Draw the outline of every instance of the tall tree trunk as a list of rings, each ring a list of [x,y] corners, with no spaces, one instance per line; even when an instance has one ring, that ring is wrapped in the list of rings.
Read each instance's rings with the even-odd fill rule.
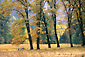
[[[40,29],[38,29],[37,34],[38,34],[37,41],[37,49],[40,49],[39,46],[40,34]],[[39,21],[37,24],[38,27],[40,27],[40,19],[36,19]]]
[[[28,20],[24,22],[26,22],[26,25],[29,38],[30,46],[31,51],[33,48],[32,41],[31,37],[30,30],[29,20]],[[27,20],[28,18],[28,8],[25,9]]]
[[[53,11],[52,13],[52,17],[54,22],[54,28],[55,36],[57,43],[57,47],[60,47],[57,34],[56,27],[56,15]],[[54,4],[55,5],[53,5],[56,10],[56,0],[54,0]],[[50,8],[52,8],[52,6],[50,2],[48,1],[46,1],[50,4]],[[52,1],[53,1],[53,0],[52,0]]]
[[[80,27],[82,38],[82,46],[84,46],[85,44],[85,37],[83,31],[84,33],[83,26],[82,18],[81,14],[82,16],[81,9],[81,1],[79,0],[79,9],[78,7],[79,13],[76,11],[77,19]]]
[[[71,30],[71,25],[72,13],[70,13],[70,9],[72,9],[70,7],[71,5],[69,5],[69,10],[67,11],[67,8],[63,0],[62,1],[65,8],[66,13],[67,12],[68,18],[68,23],[69,35],[71,47],[73,47],[72,41]],[[70,0],[68,0],[69,4],[70,4]]]
[[[45,19],[44,12],[43,14],[44,21],[46,32],[47,40],[48,44],[48,48],[51,48],[50,42],[49,39],[50,39],[48,34],[47,23]]]
[[[85,37],[83,32],[84,32],[83,28],[83,24],[82,20],[83,22],[82,17],[81,6],[81,0],[79,0],[79,13],[80,25],[81,32],[82,36],[82,41],[83,39],[82,43],[83,41],[82,46],[84,46],[85,44]]]
[[[37,25],[39,28],[37,34],[38,34],[37,41],[37,49],[40,49],[39,46],[40,34],[40,23],[42,10],[42,4],[41,6],[42,2],[41,0],[40,3],[40,12],[38,14],[39,16],[37,18],[38,22]]]
[[[53,13],[53,14],[54,26],[55,35],[57,43],[57,47],[60,47],[57,34],[56,25],[56,13]],[[54,7],[56,10],[56,0],[54,0]]]
[[[53,16],[54,26],[55,37],[57,42],[57,47],[60,47],[57,34],[56,29],[56,15],[55,14],[51,15]]]
[[[73,47],[72,40],[71,31],[70,27],[71,29],[71,21],[72,17],[71,19],[72,15],[70,14],[68,14],[68,24],[69,34],[71,47]]]
[[[28,18],[28,7],[26,6],[25,5],[21,0],[16,0],[20,2],[21,2],[22,5],[26,7],[25,9],[26,17],[28,20],[25,20],[25,22],[28,34],[29,38],[30,46],[31,51],[33,48],[32,41],[30,31],[29,19]],[[21,13],[20,13],[23,17],[24,18],[25,18],[23,14]],[[27,3],[27,0],[24,1]]]

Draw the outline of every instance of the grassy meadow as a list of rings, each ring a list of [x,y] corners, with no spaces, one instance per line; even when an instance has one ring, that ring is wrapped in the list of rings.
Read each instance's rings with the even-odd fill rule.
[[[51,49],[50,47],[49,49],[47,44],[40,44],[40,50],[36,50],[36,46],[38,45],[34,44],[33,43],[34,50],[30,50],[30,45],[28,44],[12,45],[10,44],[0,44],[0,57],[84,57],[85,55],[85,47],[81,47],[81,45],[73,45],[75,46],[71,48],[70,45],[71,44],[60,44],[60,48],[55,47],[58,45],[54,44],[51,44]],[[17,50],[17,48],[26,48],[23,50]]]

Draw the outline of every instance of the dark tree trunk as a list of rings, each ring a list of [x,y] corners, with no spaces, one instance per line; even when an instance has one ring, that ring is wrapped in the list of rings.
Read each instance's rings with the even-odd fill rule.
[[[26,20],[25,21],[26,25],[29,38],[30,46],[31,51],[33,48],[32,41],[31,37],[30,30],[29,20]],[[28,8],[25,9],[27,19],[28,19]]]
[[[71,31],[70,27],[71,29],[71,19],[72,15],[70,14],[68,14],[68,24],[69,34],[71,47],[73,47],[72,40]]]
[[[40,12],[38,13],[39,16],[37,16],[37,20],[38,20],[37,26],[40,28],[41,13],[42,13],[42,5],[41,5],[42,4],[42,1],[40,1]],[[39,28],[37,34],[38,34],[38,37],[37,37],[37,49],[41,49],[39,48],[39,40],[40,40],[40,29]],[[40,16],[40,17],[39,16]]]
[[[68,23],[69,35],[71,47],[73,47],[72,40],[71,31],[70,27],[71,29],[71,25],[72,13],[70,13],[70,9],[72,9],[70,7],[71,5],[69,5],[69,10],[67,12],[67,8],[63,0],[62,1],[64,6],[68,16]],[[69,4],[70,4],[70,0],[68,0]],[[69,12],[69,13],[68,14],[68,12]]]
[[[38,35],[37,40],[37,49],[41,49],[39,47],[39,41],[40,39]]]
[[[55,36],[57,43],[57,47],[60,47],[57,34],[56,29],[56,15],[53,11],[52,13],[52,17],[54,22],[54,28]],[[54,0],[54,8],[56,9],[56,0]],[[46,1],[50,4],[50,8],[52,8],[52,6],[50,2],[48,1]],[[53,0],[52,0],[52,1],[53,1]]]
[[[82,46],[85,46],[85,37],[83,32],[84,32],[83,28],[83,24],[82,20],[83,22],[82,17],[81,6],[81,0],[79,0],[79,16],[80,22],[79,20],[80,24],[80,28],[82,36],[82,43],[83,41]]]
[[[25,20],[25,22],[28,34],[29,38],[30,46],[31,51],[33,48],[31,36],[32,35],[28,33],[30,33],[30,28],[28,16],[28,8],[27,5],[25,9],[26,17],[28,20]],[[24,7],[25,5],[22,1],[18,0],[17,1],[21,2],[21,3]],[[23,17],[24,18],[25,18],[23,14],[20,12],[20,13]],[[27,3],[27,0],[24,1]],[[18,12],[19,12],[19,11],[18,10]]]
[[[53,15],[54,27],[55,36],[57,43],[57,47],[60,47],[57,34],[56,27],[56,13],[53,13]],[[56,0],[54,0],[54,7],[56,10]]]
[[[37,49],[40,49],[39,46],[40,34],[40,29],[38,29],[37,34],[38,34],[37,41]],[[37,24],[38,27],[40,27],[40,19],[36,19],[39,21]]]
[[[47,23],[45,19],[44,12],[43,14],[44,21],[46,32],[47,40],[48,44],[48,48],[51,48],[50,42],[49,39],[50,39],[48,34]]]
[[[54,14],[53,18],[54,24],[54,28],[55,36],[57,43],[57,47],[60,47],[57,34],[56,29],[56,15]]]

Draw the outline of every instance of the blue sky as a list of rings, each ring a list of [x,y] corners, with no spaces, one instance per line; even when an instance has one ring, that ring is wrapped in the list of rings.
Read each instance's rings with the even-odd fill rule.
[[[64,11],[62,15],[58,15],[56,18],[57,20],[60,20],[63,21],[63,19],[60,19],[61,17],[65,17],[66,14]],[[16,11],[12,11],[12,13],[11,13],[12,16],[15,16],[16,18],[18,18],[17,13]],[[62,6],[58,9],[58,13],[57,14],[59,14],[62,13],[63,10],[61,9]],[[47,2],[44,7],[47,9],[47,8],[49,8],[49,6],[47,6]],[[61,2],[59,3],[59,0],[56,3],[58,4],[61,4]],[[30,1],[30,3],[34,0]],[[2,2],[3,0],[0,0]],[[57,24],[59,21],[57,21]],[[14,0],[11,0],[14,1]],[[29,1],[29,0],[28,1]],[[13,12],[14,12],[14,13]],[[13,14],[12,14],[13,13]],[[31,14],[32,15],[32,14]]]

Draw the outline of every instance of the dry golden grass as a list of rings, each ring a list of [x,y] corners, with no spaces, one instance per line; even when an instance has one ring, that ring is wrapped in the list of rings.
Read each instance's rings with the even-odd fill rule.
[[[80,45],[73,45],[75,46],[71,48],[70,45],[71,44],[60,44],[60,49],[59,47],[58,49],[56,44],[51,44],[51,49],[50,47],[49,49],[47,44],[40,44],[40,50],[36,50],[36,44],[33,44],[34,50],[30,50],[30,47],[29,46],[31,45],[27,44],[23,44],[16,46],[18,45],[5,44],[1,44],[0,47],[0,57],[80,57],[85,56],[85,47],[81,47]],[[17,51],[17,48],[25,48],[25,50],[21,50]]]

